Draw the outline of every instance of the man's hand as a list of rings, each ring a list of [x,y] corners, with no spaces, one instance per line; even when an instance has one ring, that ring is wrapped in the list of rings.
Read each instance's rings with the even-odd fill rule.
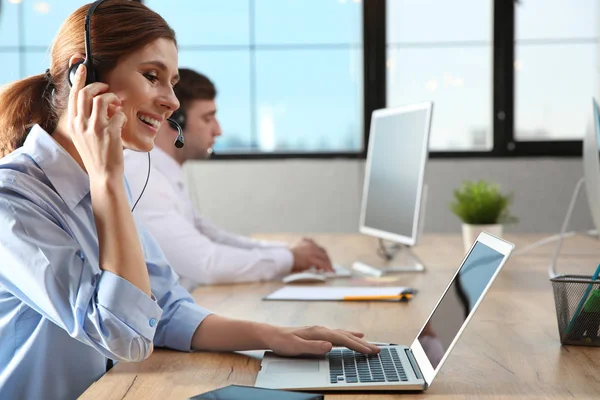
[[[294,258],[294,263],[292,272],[300,272],[314,267],[316,269],[328,272],[335,272],[326,251],[310,239],[305,238],[290,248]]]

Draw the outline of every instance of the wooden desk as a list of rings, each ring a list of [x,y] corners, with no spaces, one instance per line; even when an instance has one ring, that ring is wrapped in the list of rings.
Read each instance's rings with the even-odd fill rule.
[[[600,348],[570,346],[562,347],[559,342],[553,295],[546,271],[552,248],[552,244],[511,259],[503,270],[430,389],[422,394],[327,394],[326,399],[466,399],[529,399],[600,398]],[[410,344],[442,292],[462,258],[462,244],[459,236],[426,236],[414,252],[427,264],[427,272],[398,275],[398,280],[389,284],[416,287],[421,293],[410,303],[265,302],[260,299],[282,285],[275,282],[255,284],[207,287],[196,290],[194,296],[199,303],[216,312],[229,316],[286,325],[315,325],[362,330],[372,340]],[[196,353],[191,354],[159,349],[145,362],[134,364],[120,363],[85,392],[81,399],[182,399],[230,384],[253,385],[260,365],[259,359],[239,354]],[[327,247],[334,260],[341,264],[359,261],[382,264],[374,253],[376,242],[371,238],[355,235],[314,235],[315,239]],[[600,243],[584,236],[566,240],[560,268],[562,272],[591,274],[600,260]],[[542,236],[510,236],[506,238],[521,246],[533,242]],[[272,239],[293,240],[298,236],[288,235],[263,236]],[[341,279],[331,283],[345,285],[350,281]]]

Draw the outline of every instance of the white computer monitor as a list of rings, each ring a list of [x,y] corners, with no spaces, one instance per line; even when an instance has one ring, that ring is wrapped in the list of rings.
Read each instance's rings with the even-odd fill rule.
[[[375,110],[372,115],[366,165],[359,229],[361,233],[409,246],[417,244],[426,165],[427,161],[433,103],[427,102],[399,107]]]
[[[600,231],[600,164],[599,149],[598,145],[600,136],[600,113],[596,99],[592,99],[592,122],[586,131],[583,142],[583,164],[586,194],[590,211],[596,230],[596,236]]]
[[[564,238],[576,232],[567,232],[568,225],[578,197],[581,191],[583,185],[587,194],[588,205],[593,222],[596,229],[588,231],[587,234],[594,237],[599,238],[600,226],[600,156],[599,152],[600,132],[600,111],[596,99],[592,98],[592,111],[590,121],[585,131],[583,142],[583,155],[582,159],[583,163],[584,177],[578,181],[573,194],[559,234],[535,243],[523,249],[534,248],[546,241],[557,240],[557,244],[554,250],[548,269],[549,276],[554,279],[558,274],[556,270],[559,256]]]

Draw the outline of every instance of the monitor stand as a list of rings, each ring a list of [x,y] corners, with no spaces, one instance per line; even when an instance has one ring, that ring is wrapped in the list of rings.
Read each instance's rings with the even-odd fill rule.
[[[379,238],[377,254],[386,261],[385,265],[379,267],[375,267],[359,261],[353,262],[352,269],[365,275],[379,277],[387,274],[407,272],[425,272],[425,267],[423,263],[413,252],[411,246],[394,242],[390,247],[386,245],[383,239]],[[422,191],[421,202],[416,240],[419,242],[423,234],[425,213],[428,191],[428,185],[424,182]]]
[[[386,253],[387,263],[380,267],[375,267],[358,261],[353,263],[352,268],[356,271],[369,276],[380,277],[389,274],[405,272],[425,272],[425,267],[421,260],[414,254],[410,246],[402,245],[397,244],[394,250],[395,254]]]

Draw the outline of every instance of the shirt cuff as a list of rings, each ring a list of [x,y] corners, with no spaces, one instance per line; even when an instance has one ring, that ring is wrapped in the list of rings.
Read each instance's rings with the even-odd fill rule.
[[[98,284],[98,290],[97,294],[98,304],[107,310],[116,317],[148,340],[152,341],[154,337],[159,321],[162,315],[162,310],[157,303],[141,290],[128,281],[113,273],[108,271],[103,271]]]
[[[194,333],[200,324],[211,312],[201,307],[194,303],[188,302],[180,302],[177,309],[168,323],[168,328],[165,335],[165,343],[167,347],[176,350],[188,352],[192,350],[191,346]]]
[[[287,248],[274,248],[269,250],[272,254],[272,256],[276,266],[277,275],[281,276],[286,275],[290,273],[293,267],[294,259],[292,252]]]

